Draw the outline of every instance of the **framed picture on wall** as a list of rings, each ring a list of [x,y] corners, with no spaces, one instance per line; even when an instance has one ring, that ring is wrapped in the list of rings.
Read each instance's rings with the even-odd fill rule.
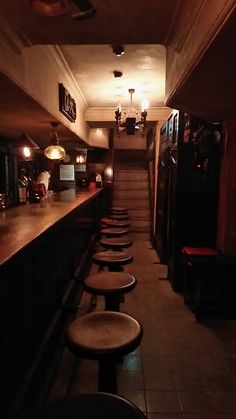
[[[65,165],[60,165],[60,180],[74,181],[75,179],[75,170],[74,165],[70,165],[69,164]]]

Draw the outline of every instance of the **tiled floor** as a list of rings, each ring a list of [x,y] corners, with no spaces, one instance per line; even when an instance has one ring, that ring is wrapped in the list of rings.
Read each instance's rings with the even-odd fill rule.
[[[123,364],[118,364],[118,393],[136,404],[140,409],[144,411],[149,419],[236,419],[236,321],[223,319],[209,320],[201,324],[196,322],[194,315],[184,304],[182,295],[174,292],[166,278],[166,267],[159,264],[157,257],[149,242],[135,240],[133,245],[128,251],[135,257],[133,262],[124,269],[138,278],[138,285],[132,292],[126,295],[125,302],[121,304],[121,310],[131,315],[141,322],[144,330],[144,334],[140,347],[134,352],[125,357]],[[52,388],[50,398],[92,390],[96,390],[97,376],[97,361],[77,360],[66,350]],[[103,308],[103,298],[99,297],[96,311]],[[85,293],[82,302],[87,301]]]

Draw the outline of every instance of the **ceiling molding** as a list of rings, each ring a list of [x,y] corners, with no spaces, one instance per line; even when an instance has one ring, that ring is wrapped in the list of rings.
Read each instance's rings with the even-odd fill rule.
[[[115,122],[115,107],[92,107],[88,108],[85,114],[85,121],[88,122],[99,122],[104,121],[111,122]],[[154,122],[160,120],[166,119],[169,115],[171,111],[172,110],[168,107],[153,107],[148,109],[147,122]]]
[[[79,107],[84,109],[84,111],[88,108],[88,104],[72,72],[69,67],[67,62],[59,46],[57,45],[46,45],[48,46],[43,46],[49,57],[54,64],[55,68],[59,68],[61,72],[68,80],[68,82],[73,84],[78,96],[76,99],[76,103],[79,99],[79,104],[78,102]]]

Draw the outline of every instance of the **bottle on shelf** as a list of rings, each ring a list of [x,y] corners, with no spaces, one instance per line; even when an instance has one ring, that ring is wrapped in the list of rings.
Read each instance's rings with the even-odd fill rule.
[[[28,202],[29,198],[29,184],[28,179],[25,174],[25,170],[23,169],[21,169],[20,176],[17,183],[18,195],[18,200],[19,204],[25,204]]]

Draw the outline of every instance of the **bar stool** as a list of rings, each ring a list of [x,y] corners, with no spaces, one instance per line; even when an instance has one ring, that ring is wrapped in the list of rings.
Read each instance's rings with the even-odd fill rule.
[[[100,244],[104,247],[108,249],[119,250],[132,246],[133,242],[132,241],[129,237],[125,236],[126,237],[104,237],[100,239]]]
[[[121,228],[125,228],[130,226],[130,223],[126,220],[116,220],[110,219],[107,217],[103,217],[102,219],[101,217],[100,223],[102,227],[108,226],[109,227]]]
[[[128,273],[122,272],[103,272],[94,275],[88,276],[83,283],[84,289],[88,292],[94,295],[103,295],[105,299],[105,310],[116,311],[120,311],[120,307],[121,295],[129,292],[135,288],[137,281],[135,277]]]
[[[112,214],[113,213],[117,213],[115,214],[121,213],[119,214],[123,213],[121,214],[126,213],[128,213],[128,209],[125,207],[113,206],[113,208],[112,206],[110,210]]]
[[[194,261],[201,259],[206,260],[213,258],[219,254],[218,250],[214,248],[206,247],[194,247],[184,246],[182,249],[183,272],[184,288],[184,303],[190,305],[191,305],[191,300],[193,296],[193,292],[194,286],[193,288],[194,274]]]
[[[100,419],[118,419],[122,418],[127,419],[145,419],[146,417],[139,408],[125,398],[110,393],[100,392],[79,394],[75,396],[58,399],[49,401],[46,405],[33,419],[93,419],[95,418]]]
[[[127,228],[107,228],[107,227],[100,230],[100,234],[107,237],[119,237],[125,235],[127,235],[129,231]]]
[[[108,216],[109,219],[113,219],[119,221],[128,220],[129,218],[128,212],[127,214],[113,214],[113,213]]]
[[[92,258],[94,263],[98,265],[101,271],[104,267],[108,267],[109,271],[118,271],[118,272],[123,270],[123,266],[128,264],[132,262],[134,258],[130,255],[128,255],[125,251],[121,251],[105,250],[107,251],[98,252],[93,254]]]
[[[140,343],[143,335],[142,325],[137,320],[126,314],[112,311],[99,311],[86,314],[73,321],[68,328],[67,339],[67,345],[71,352],[78,356],[98,361],[98,391],[102,391],[116,394],[117,388],[116,365],[119,358],[124,356],[136,349]]]

